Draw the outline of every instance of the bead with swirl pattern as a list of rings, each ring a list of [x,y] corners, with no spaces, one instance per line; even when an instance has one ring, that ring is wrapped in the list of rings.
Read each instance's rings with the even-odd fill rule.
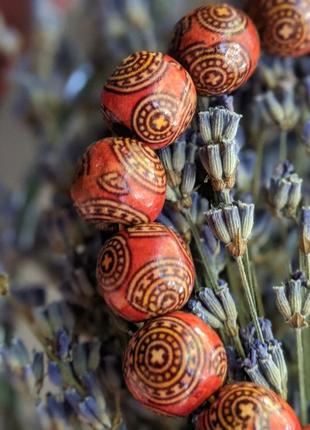
[[[191,314],[182,312],[174,312],[146,322],[135,334],[130,341],[126,351],[124,362],[124,376],[128,387],[133,396],[145,406],[161,414],[181,416],[188,415],[212,395],[215,391],[221,387],[226,377],[227,359],[223,345],[217,334],[199,318]],[[215,352],[219,359],[213,361]]]
[[[210,4],[199,8],[184,16],[176,25],[170,53],[186,68],[192,77],[199,94],[205,96],[218,95],[232,92],[246,82],[255,70],[260,54],[260,45],[257,32],[251,20],[244,12],[226,4]]]
[[[196,91],[192,79],[185,69],[170,56],[157,52],[142,51],[135,53],[124,59],[110,76],[104,86],[101,97],[102,112],[106,120],[114,130],[122,129],[132,133],[140,140],[150,145],[154,150],[166,146],[176,139],[190,124],[196,108]]]
[[[118,314],[128,320],[137,322],[180,309],[186,304],[192,291],[194,283],[194,268],[193,263],[183,243],[173,231],[165,226],[158,223],[148,223],[134,226],[120,232],[107,241],[99,254],[97,268],[97,277],[99,290],[108,305]]]
[[[298,57],[310,53],[310,0],[257,0],[254,2],[250,2],[249,13],[253,18],[257,26],[261,36],[262,44],[263,48],[269,53],[285,57]]]
[[[217,394],[216,400],[198,416],[196,430],[234,430],[238,429],[251,430],[301,430],[301,426],[297,417],[291,407],[279,396],[269,389],[249,382],[240,382],[222,387]]]
[[[115,137],[102,139],[89,147],[79,161],[71,189],[71,195],[78,214],[86,221],[101,229],[107,224],[115,223],[127,225],[139,224],[154,220],[159,214],[165,201],[166,181],[165,172],[158,157],[150,147],[136,140],[128,138]]]

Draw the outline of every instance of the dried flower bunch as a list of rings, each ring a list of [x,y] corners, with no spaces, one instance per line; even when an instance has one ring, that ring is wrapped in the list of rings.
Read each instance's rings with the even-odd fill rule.
[[[305,54],[310,52],[310,1],[252,2],[246,10],[222,3],[206,4],[185,14],[174,29],[170,48],[155,43],[171,28],[172,5],[162,12],[161,32],[155,25],[159,11],[149,2],[126,0],[118,9],[111,0],[108,17],[99,0],[91,12],[85,2],[66,13],[75,25],[57,37],[67,46],[76,39],[79,21],[91,23],[99,16],[105,24],[106,55],[118,66],[108,73],[101,95],[102,122],[96,102],[106,64],[92,48],[100,35],[90,31],[94,38],[80,43],[80,58],[71,76],[61,67],[54,39],[45,35],[51,49],[40,51],[47,62],[33,66],[38,79],[32,88],[23,69],[18,76],[30,96],[26,113],[29,126],[45,142],[26,185],[26,194],[20,203],[3,192],[4,224],[7,232],[0,241],[3,264],[0,280],[1,303],[0,388],[14,406],[15,414],[8,414],[8,403],[0,401],[0,410],[12,428],[57,429],[135,429],[225,430],[240,429],[300,430],[309,422],[310,368],[307,364],[310,308],[310,197],[309,177],[310,63]],[[41,281],[25,284],[15,267],[26,268],[31,254],[50,284],[57,286],[56,297]],[[56,93],[56,82],[45,92],[43,83],[53,81],[46,64],[57,66],[63,79],[63,91]],[[20,337],[17,320],[26,322],[37,342],[32,352]],[[260,37],[265,51],[260,58]],[[25,408],[33,408],[34,414],[25,414]],[[48,193],[49,203],[41,202]]]

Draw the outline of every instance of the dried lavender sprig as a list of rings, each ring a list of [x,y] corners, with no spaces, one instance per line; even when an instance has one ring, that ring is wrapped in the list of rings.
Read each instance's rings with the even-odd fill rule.
[[[309,292],[307,281],[302,272],[298,271],[291,274],[291,276],[285,283],[278,287],[273,287],[276,293],[278,309],[285,320],[294,330],[296,339],[299,388],[300,400],[301,420],[304,425],[307,420],[307,403],[305,381],[304,354],[302,335],[302,329],[308,326],[308,319],[310,315],[310,290]]]

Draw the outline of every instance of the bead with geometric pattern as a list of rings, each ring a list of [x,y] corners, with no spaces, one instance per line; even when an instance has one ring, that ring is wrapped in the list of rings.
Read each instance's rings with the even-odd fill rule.
[[[125,381],[131,394],[146,407],[160,414],[176,416],[185,416],[191,413],[223,385],[227,370],[227,356],[223,345],[216,332],[200,319],[192,314],[178,311],[148,321],[134,334],[129,343],[126,351],[123,365]]]
[[[291,407],[279,396],[269,389],[249,382],[240,382],[223,386],[216,395],[216,400],[211,403],[198,417],[196,430],[217,430],[221,429],[226,430],[244,429],[267,430],[301,430],[301,425],[296,415]]]
[[[136,138],[146,143],[155,149],[167,146],[186,130],[192,120],[196,107],[196,91],[192,79],[184,68],[170,56],[157,52],[142,51],[135,53],[124,59],[110,76],[104,86],[101,96],[102,113],[107,122],[116,133],[123,135],[133,134]]]
[[[210,4],[198,8],[184,16],[176,25],[171,46],[170,54],[178,60],[189,72],[195,84],[197,92],[203,96],[219,95],[233,92],[247,81],[254,72],[260,56],[260,43],[257,31],[251,19],[242,11],[226,4]]]
[[[194,266],[190,255],[183,240],[174,231],[159,223],[152,222],[129,227],[110,238],[103,247],[98,257],[97,270],[97,279],[99,292],[113,311],[127,320],[138,322],[182,308],[188,300],[194,285]]]
[[[149,146],[131,138],[114,137],[116,138],[105,138],[88,147],[78,165],[71,189],[71,196],[78,214],[86,221],[100,229],[105,228],[107,224],[115,224],[131,225],[144,223],[155,220],[162,209],[165,200],[166,184],[166,175],[159,158]]]
[[[284,57],[298,57],[310,53],[310,0],[257,0],[249,3],[249,12],[258,28],[261,38],[262,46],[268,53]]]

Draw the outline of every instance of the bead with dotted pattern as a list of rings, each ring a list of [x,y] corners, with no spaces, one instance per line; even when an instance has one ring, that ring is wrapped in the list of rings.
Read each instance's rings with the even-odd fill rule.
[[[127,348],[124,360],[124,376],[129,390],[135,398],[148,408],[158,413],[179,416],[186,416],[192,412],[222,386],[226,377],[227,367],[227,356],[223,345],[216,332],[212,329],[199,318],[192,314],[179,311],[155,318],[146,322],[143,327],[138,330],[131,339]]]
[[[154,149],[165,147],[176,139],[189,125],[196,110],[196,91],[191,77],[181,65],[171,57],[160,52],[141,51],[133,54],[123,60],[110,76],[104,86],[101,97],[101,104],[103,115],[113,130],[120,134],[131,133]]]
[[[210,4],[199,8],[185,15],[177,24],[175,28],[170,52],[188,71],[192,77],[198,93],[204,96],[220,95],[233,92],[247,81],[255,70],[260,54],[260,42],[255,26],[249,17],[242,11],[226,4]]]
[[[158,157],[150,147],[136,140],[128,138],[117,137],[113,138],[105,138],[96,142],[87,149],[79,162],[71,189],[71,196],[78,214],[86,221],[94,225],[98,228],[104,228],[106,224],[118,224],[131,225],[144,223],[155,220],[162,209],[165,200],[166,182],[166,177],[164,169]]]

